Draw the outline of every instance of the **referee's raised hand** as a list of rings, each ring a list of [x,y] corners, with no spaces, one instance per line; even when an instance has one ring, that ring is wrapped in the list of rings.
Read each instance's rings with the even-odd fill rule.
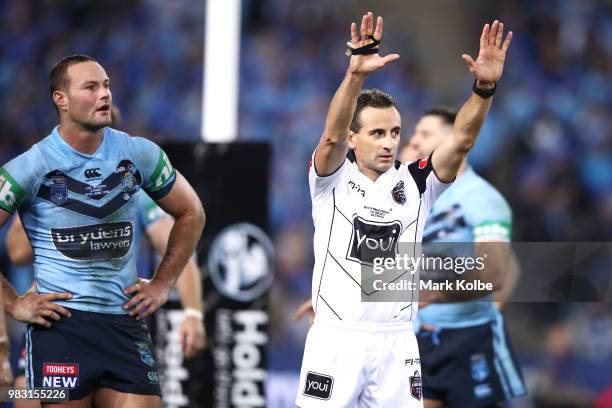
[[[350,61],[349,70],[354,74],[367,75],[381,68],[390,62],[399,59],[399,54],[390,54],[383,57],[378,52],[366,54],[354,54],[361,49],[364,50],[371,46],[372,50],[378,50],[380,45],[370,46],[382,39],[383,25],[383,18],[379,16],[376,23],[376,27],[374,27],[374,17],[372,12],[369,12],[362,17],[361,26],[358,34],[356,22],[351,24],[351,40],[349,48],[353,51]]]
[[[503,40],[504,24],[496,19],[492,25],[486,24],[483,28],[480,40],[480,47],[477,59],[475,61],[469,54],[463,54],[462,57],[467,64],[470,71],[480,81],[487,83],[494,84],[501,78],[507,50],[508,50],[513,34],[510,30]]]

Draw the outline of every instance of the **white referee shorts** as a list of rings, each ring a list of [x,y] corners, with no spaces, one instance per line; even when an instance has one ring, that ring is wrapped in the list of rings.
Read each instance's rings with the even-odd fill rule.
[[[392,324],[343,323],[331,325],[315,321],[307,336],[296,403],[300,408],[319,407],[408,407],[412,408],[423,407],[422,392],[421,371],[417,340],[410,323]]]

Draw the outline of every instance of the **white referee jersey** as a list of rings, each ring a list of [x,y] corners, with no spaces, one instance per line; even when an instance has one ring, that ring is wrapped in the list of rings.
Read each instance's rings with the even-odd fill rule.
[[[315,264],[313,273],[312,298],[317,320],[321,322],[336,323],[341,321],[347,323],[398,323],[409,322],[417,315],[417,291],[404,293],[410,295],[399,302],[364,302],[375,292],[362,289],[361,265],[371,265],[374,256],[395,257],[398,242],[421,242],[423,231],[428,213],[436,198],[451,184],[441,182],[435,174],[429,157],[409,164],[397,162],[374,182],[358,170],[354,152],[350,151],[343,163],[332,175],[319,177],[312,163],[309,170],[309,182],[313,208],[312,212],[315,230],[314,239]]]

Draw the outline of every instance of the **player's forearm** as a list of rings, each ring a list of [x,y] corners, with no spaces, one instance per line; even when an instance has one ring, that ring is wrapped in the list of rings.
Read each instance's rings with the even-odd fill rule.
[[[494,295],[494,299],[498,304],[502,304],[507,302],[512,295],[517,284],[520,273],[520,266],[516,257],[512,251],[509,257],[508,267],[504,275],[503,284]]]
[[[346,75],[331,102],[328,112],[325,126],[324,135],[325,140],[330,143],[336,143],[347,140],[351,122],[356,106],[358,97],[366,79],[366,75],[358,74],[347,71]]]
[[[11,315],[13,314],[13,307],[18,297],[18,296],[15,290],[6,278],[2,277],[2,301],[3,307],[5,312]]]
[[[198,205],[176,218],[169,237],[166,251],[154,277],[154,279],[162,282],[170,287],[174,286],[180,273],[185,267],[189,259],[193,253],[196,245],[200,238],[204,226],[205,220],[204,212],[198,200]]]
[[[479,266],[461,275],[457,275],[456,280],[452,281],[452,286],[448,286],[448,290],[430,291],[422,291],[420,300],[432,303],[447,303],[479,299],[503,289],[505,282],[505,278],[517,264],[512,262],[510,244],[506,242],[496,241],[484,241],[475,243],[475,248],[474,258],[479,260]],[[489,285],[490,289],[476,290],[464,290],[462,289],[474,283],[481,283]],[[462,281],[460,286],[457,281]]]
[[[479,132],[483,124],[491,104],[491,97],[484,98],[472,93],[459,112],[456,118],[451,136],[435,149],[432,158],[432,165],[437,176],[444,182],[450,182],[454,180],[461,165],[468,153],[475,143]]]
[[[194,309],[203,312],[202,289],[202,283],[198,267],[194,257],[192,256],[187,263],[186,267],[180,275],[177,282],[177,290],[179,294],[183,308],[186,309]]]
[[[464,104],[458,113],[453,128],[453,137],[458,153],[464,157],[474,145],[478,135],[487,115],[491,105],[492,97],[484,98],[473,93]],[[478,82],[477,86],[483,89],[487,89],[493,85]]]

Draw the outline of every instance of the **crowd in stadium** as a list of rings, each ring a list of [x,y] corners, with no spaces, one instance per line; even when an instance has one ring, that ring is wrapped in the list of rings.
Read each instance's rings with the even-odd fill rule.
[[[477,147],[471,154],[472,166],[504,194],[514,212],[513,241],[609,241],[612,237],[612,136],[609,109],[612,104],[612,83],[609,79],[612,57],[612,20],[604,2],[563,0],[551,9],[546,2],[521,1],[500,3],[494,13],[516,33],[507,67]],[[122,111],[124,130],[159,141],[170,140],[196,141],[200,136],[204,8],[200,1],[143,0],[139,1],[68,2],[60,7],[53,1],[24,1],[0,2],[0,101],[4,108],[0,116],[0,160],[4,163],[47,135],[56,118],[46,83],[49,69],[61,56],[78,52],[94,56],[109,70],[114,102]],[[244,1],[240,81],[239,139],[271,142],[273,149],[271,204],[271,226],[277,246],[277,282],[272,292],[273,340],[270,369],[298,370],[306,325],[290,323],[292,308],[309,295],[312,263],[312,232],[306,170],[312,151],[321,133],[328,103],[346,67],[345,50],[348,1],[332,2],[321,0],[305,2],[274,0],[264,2]],[[612,315],[608,306],[540,304],[529,317],[522,313],[528,306],[512,305],[508,312],[513,326],[526,331],[513,338],[526,364],[527,382],[540,385],[544,396],[551,385],[540,380],[572,383],[575,388],[572,398],[591,398],[611,383],[612,343],[603,340],[612,336]],[[412,56],[421,40],[417,38],[406,44],[392,39],[401,26],[388,25],[383,51],[401,53],[401,59],[365,85],[382,89],[397,97],[404,121],[403,138],[407,140],[420,113],[442,101],[448,105],[463,100],[471,88],[470,78],[448,85],[452,93],[432,88],[427,66]],[[456,50],[457,68],[463,69],[459,55],[466,50]],[[526,334],[534,327],[534,339]]]

